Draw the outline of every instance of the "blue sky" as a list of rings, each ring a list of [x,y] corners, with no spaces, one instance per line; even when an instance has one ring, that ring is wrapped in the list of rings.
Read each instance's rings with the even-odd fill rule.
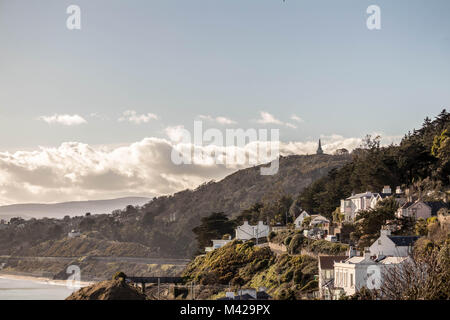
[[[95,0],[0,0],[0,133],[0,151],[36,150],[38,146],[57,147],[69,141],[95,145],[131,144],[147,137],[167,137],[165,128],[182,125],[190,130],[199,115],[227,117],[235,122],[231,127],[280,127],[282,141],[314,142],[321,136],[339,136],[343,139],[360,137],[376,132],[388,137],[397,137],[420,125],[425,117],[437,115],[450,101],[450,1],[382,0],[301,1],[297,0],[188,0]],[[366,9],[371,3],[381,7],[382,30],[371,31],[366,28]],[[70,126],[47,123],[39,117],[57,115],[80,115],[87,123]],[[80,5],[82,29],[71,31],[66,28],[66,8],[72,4]],[[126,110],[134,110],[137,115],[152,113],[158,117],[141,124],[118,120]],[[269,113],[282,124],[262,124],[257,122],[262,110]],[[302,118],[304,122],[292,122],[293,113]],[[296,128],[288,127],[286,123],[295,124]]]

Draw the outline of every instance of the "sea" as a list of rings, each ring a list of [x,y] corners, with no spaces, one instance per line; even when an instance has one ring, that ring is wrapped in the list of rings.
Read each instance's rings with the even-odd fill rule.
[[[0,300],[63,300],[69,296],[75,289],[71,289],[62,284],[56,284],[49,281],[41,280],[16,279],[0,278]]]

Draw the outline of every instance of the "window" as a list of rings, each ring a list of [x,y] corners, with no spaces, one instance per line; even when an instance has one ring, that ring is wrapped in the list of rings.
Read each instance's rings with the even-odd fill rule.
[[[381,240],[378,240],[378,245],[381,245]]]
[[[350,274],[350,286],[353,287],[354,287],[354,277],[353,279],[354,275],[352,274]]]

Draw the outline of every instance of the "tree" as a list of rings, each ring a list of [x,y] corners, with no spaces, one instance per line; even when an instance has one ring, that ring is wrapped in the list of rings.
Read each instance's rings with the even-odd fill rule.
[[[197,242],[198,242],[198,246],[202,251],[206,247],[211,245],[211,239],[222,239],[225,234],[233,234],[235,225],[233,221],[230,221],[226,215],[222,212],[216,212],[207,217],[201,218],[201,224],[192,230],[195,233]]]
[[[425,219],[421,218],[419,219],[418,219],[415,225],[415,231],[416,235],[422,236],[426,236],[428,232],[427,225],[427,223]]]

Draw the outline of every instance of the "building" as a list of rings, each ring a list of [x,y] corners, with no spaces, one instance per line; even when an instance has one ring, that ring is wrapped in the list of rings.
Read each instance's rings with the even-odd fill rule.
[[[323,154],[324,154],[321,144],[321,140],[319,138],[318,150],[317,148],[316,154],[320,155]]]
[[[380,232],[380,236],[369,248],[371,256],[378,257],[386,256],[403,257],[407,257],[412,252],[412,248],[415,242],[419,237],[417,236],[392,236],[390,230],[382,229]]]
[[[81,235],[80,231],[76,230],[72,230],[68,233],[68,237],[71,238],[76,238],[81,236]]]
[[[237,227],[235,231],[236,233],[236,239],[241,240],[248,240],[256,238],[257,239],[268,236],[270,231],[270,227],[269,226],[264,224],[263,221],[259,221],[257,225],[251,225],[247,222],[249,221],[244,221],[243,225]]]
[[[395,193],[392,193],[390,186],[384,186],[382,192],[378,193],[374,193],[370,201],[370,208],[375,209],[378,202],[385,199],[389,197],[394,197],[395,200],[399,206],[401,206],[406,202],[406,198],[400,186],[397,186],[396,189]]]
[[[375,209],[378,203],[383,200],[389,197],[394,197],[395,201],[401,206],[406,202],[403,192],[398,185],[394,194],[390,186],[384,186],[381,192],[375,193],[368,191],[364,193],[355,194],[345,199],[341,200],[340,213],[344,215],[345,221],[350,222],[354,221],[359,211],[373,209]]]
[[[213,244],[212,247],[205,247],[205,252],[210,252],[215,250],[216,249],[220,248],[224,246],[232,241],[231,239],[223,239],[221,240],[212,240]]]
[[[378,259],[373,259],[367,247],[362,257],[355,256],[351,257],[344,261],[334,263],[334,284],[335,290],[333,293],[335,298],[339,298],[339,296],[345,293],[345,295],[349,296],[354,294],[362,288],[365,287],[369,289],[378,289],[381,287],[383,280],[383,276],[390,268],[399,267],[411,258],[407,257],[381,257]]]
[[[371,201],[373,193],[368,191],[364,193],[355,194],[341,201],[340,209],[340,213],[344,215],[345,221],[349,222],[354,221],[358,212],[362,210],[366,210],[370,208]]]
[[[321,215],[312,215],[311,218],[310,226],[314,226],[321,225],[329,224],[331,222],[328,219]]]
[[[307,211],[303,211],[294,221],[295,229],[301,229],[302,227],[303,222],[305,218],[310,216],[308,212]]]
[[[441,201],[426,202],[421,200],[418,200],[414,202],[406,202],[397,210],[396,215],[398,218],[407,217],[415,219],[421,218],[426,219],[433,216],[437,216],[438,211],[443,208],[448,208],[447,204]]]
[[[226,292],[226,296],[223,298],[216,299],[219,300],[270,300],[273,298],[266,292],[266,288],[262,287],[261,287],[257,289],[251,288],[242,289],[238,291],[237,295],[236,296],[235,292],[229,291],[231,292]]]
[[[323,255],[318,257],[319,279],[319,295],[321,299],[331,300],[333,296],[334,286],[334,263],[346,260],[349,256],[333,256]]]

